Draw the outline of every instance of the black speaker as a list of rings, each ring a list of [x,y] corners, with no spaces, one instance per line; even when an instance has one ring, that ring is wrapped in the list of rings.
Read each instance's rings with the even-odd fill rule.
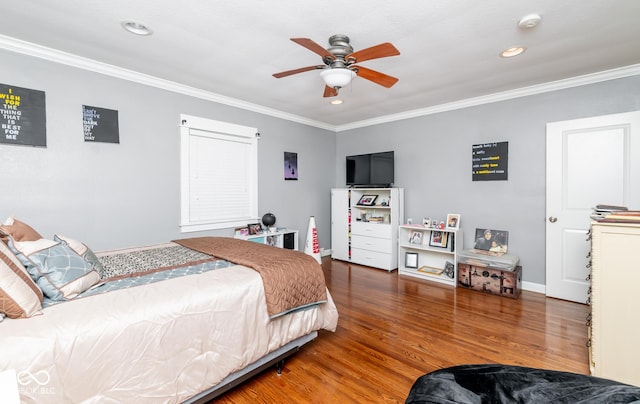
[[[295,240],[294,235],[296,234],[292,232],[290,233],[285,233],[283,236],[283,248],[290,249],[294,249],[295,247]]]

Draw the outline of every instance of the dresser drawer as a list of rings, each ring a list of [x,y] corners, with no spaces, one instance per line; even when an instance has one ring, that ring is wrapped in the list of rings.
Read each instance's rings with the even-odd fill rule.
[[[352,248],[354,248],[385,253],[389,254],[393,252],[392,251],[393,246],[389,240],[389,239],[380,238],[357,235],[353,235],[351,240],[352,244]]]
[[[357,222],[352,223],[352,234],[382,238],[390,240],[392,237],[392,229],[391,225],[387,224],[377,223],[359,222],[355,221]]]
[[[392,260],[392,254],[388,254],[380,252],[365,250],[356,248],[352,248],[352,252],[351,261],[358,264],[379,268],[387,270],[391,270],[397,268],[397,262],[392,262],[397,260]]]

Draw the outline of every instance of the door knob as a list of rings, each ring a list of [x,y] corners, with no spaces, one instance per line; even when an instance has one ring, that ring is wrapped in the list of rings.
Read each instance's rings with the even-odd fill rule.
[[[548,220],[550,221],[548,222],[555,223],[557,220],[557,218],[552,216],[550,216]]]

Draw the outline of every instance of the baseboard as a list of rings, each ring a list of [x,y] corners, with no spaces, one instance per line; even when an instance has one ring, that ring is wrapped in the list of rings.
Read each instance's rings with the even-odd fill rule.
[[[524,281],[522,283],[522,290],[525,290],[538,293],[545,294],[546,294],[546,285],[532,282],[528,282]],[[329,256],[331,256],[333,250],[329,249],[325,249],[321,248],[321,252],[320,252],[322,257]]]
[[[527,282],[523,281],[522,284],[522,289],[525,290],[539,293],[546,294],[546,285],[531,282]]]

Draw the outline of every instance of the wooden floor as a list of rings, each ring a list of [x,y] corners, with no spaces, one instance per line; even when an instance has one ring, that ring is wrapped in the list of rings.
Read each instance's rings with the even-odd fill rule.
[[[460,288],[454,288],[371,268],[352,265],[325,257],[322,262],[327,284],[337,306],[340,317],[336,333],[321,331],[318,338],[287,360],[281,376],[268,370],[217,399],[216,403],[399,403],[404,401],[415,379],[428,372],[452,365],[475,363],[503,363],[588,374],[587,329],[584,322],[589,309],[586,305],[548,298],[541,294],[524,291],[518,300],[494,296]]]

